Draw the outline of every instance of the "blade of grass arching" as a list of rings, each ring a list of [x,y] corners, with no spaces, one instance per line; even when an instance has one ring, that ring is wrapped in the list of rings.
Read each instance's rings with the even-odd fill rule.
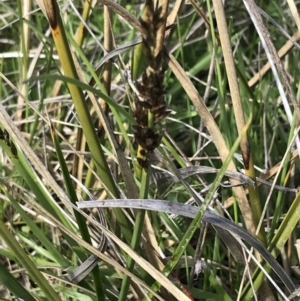
[[[19,298],[23,300],[33,301],[37,301],[36,300],[20,283],[6,268],[7,267],[3,266],[0,262],[0,283],[2,283],[14,296]]]
[[[78,200],[76,192],[74,188],[73,183],[69,174],[68,168],[67,166],[61,150],[57,135],[56,135],[54,126],[51,123],[51,134],[54,145],[56,152],[60,165],[66,188],[71,202],[75,205]],[[105,300],[105,292],[103,288],[102,280],[98,266],[96,266],[92,271],[93,278],[96,292],[98,300]],[[84,217],[78,212],[74,210],[74,214],[82,237],[87,243],[91,244],[91,240],[87,225]],[[105,246],[105,238],[106,237],[102,236],[101,249]],[[102,243],[104,239],[104,244]]]
[[[9,191],[13,192],[13,189],[5,184],[0,182],[0,188],[2,185],[2,190],[3,190],[13,206],[20,215],[25,223],[28,225],[32,232],[36,237],[41,244],[45,247],[46,250],[50,252],[55,261],[61,265],[63,267],[67,267],[71,264],[70,263],[60,252],[46,236],[44,232],[38,227],[32,218],[28,216],[28,215],[22,208],[9,192]]]
[[[59,301],[61,300],[58,295],[42,274],[35,265],[23,249],[19,244],[15,238],[7,228],[4,223],[0,220],[0,235],[12,252],[13,252],[21,266],[25,269],[29,276],[35,283],[44,293],[48,300]]]
[[[231,161],[233,156],[236,151],[241,140],[245,134],[251,122],[251,117],[245,126],[243,130],[239,135],[237,139],[231,149],[220,170],[215,179],[205,198],[203,203],[199,209],[198,213],[192,221],[190,225],[179,244],[173,254],[171,258],[163,271],[162,270],[163,275],[168,276],[172,271],[177,264],[182,255],[185,251],[190,241],[196,230],[200,225],[203,216],[212,198],[222,179],[222,178],[226,171]],[[160,283],[156,282],[151,287],[155,292],[161,287]],[[145,297],[142,301],[146,301]]]
[[[264,259],[271,265],[274,271],[289,291],[292,292],[296,289],[296,286],[283,268],[263,245],[253,236],[246,230],[232,221],[214,212],[210,208],[204,212],[202,219],[204,221],[219,229],[222,228],[224,232],[230,232],[230,241],[236,235],[246,242],[252,247],[259,251]],[[167,213],[174,214],[191,218],[195,218],[200,208],[194,206],[172,201],[153,199],[114,199],[112,200],[105,200],[105,202],[92,201],[84,202],[80,202],[77,204],[79,208],[96,208],[115,207],[143,209],[166,212]],[[249,255],[250,252],[244,244],[240,240],[238,244],[240,250],[241,246]],[[251,258],[255,257],[252,254]],[[257,264],[259,262],[255,259]]]
[[[172,287],[171,293],[182,301],[191,301],[167,278],[162,276],[160,272],[152,266],[149,262],[144,259],[130,248],[129,246],[110,231],[92,218],[80,210],[85,218],[104,232],[104,234],[111,239],[124,250],[124,252],[130,255],[141,268],[145,270],[155,279],[159,279],[160,282],[165,288]],[[115,260],[101,252],[96,248],[88,244],[79,237],[74,233],[65,227],[62,223],[51,216],[46,210],[41,207],[40,206],[38,212],[44,216],[57,226],[61,231],[69,235],[74,239],[76,239],[80,245],[88,250],[100,258],[105,262],[110,265],[114,267],[114,270],[124,274],[128,274],[134,281],[143,286],[146,290],[151,291],[151,289],[138,277],[131,273],[119,263]],[[155,297],[159,300],[164,301],[157,293],[153,292]],[[74,207],[75,210],[79,208]]]
[[[118,197],[119,192],[114,182],[103,152],[87,107],[82,90],[77,86],[71,83],[67,84],[74,103],[75,108],[84,133],[90,150],[98,172],[103,182],[109,190],[108,193]],[[53,37],[64,72],[67,77],[73,78],[78,80],[78,76],[76,70],[68,44],[62,21],[60,15],[59,8],[56,1],[47,1],[45,0],[44,3],[48,19],[51,29]]]
[[[220,35],[221,44],[223,52],[228,81],[235,115],[236,124],[239,132],[241,132],[245,125],[245,121],[242,104],[240,96],[234,60],[230,40],[228,34],[227,26],[223,4],[221,0],[213,0],[213,4],[216,16],[216,19]],[[245,171],[246,175],[254,179],[256,179],[252,155],[250,148],[250,143],[247,134],[241,139],[241,148],[244,164]],[[258,225],[262,214],[261,204],[258,192],[257,186],[249,186],[248,188],[254,225],[255,229]],[[259,230],[258,237],[262,243],[266,244],[266,238],[264,229],[262,226]]]

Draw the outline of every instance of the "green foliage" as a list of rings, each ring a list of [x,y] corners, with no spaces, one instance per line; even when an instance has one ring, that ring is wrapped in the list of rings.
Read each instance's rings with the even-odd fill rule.
[[[272,300],[283,300],[280,292],[285,290],[285,283],[275,276],[278,287],[273,288],[273,283],[265,281],[260,267],[252,261],[248,272],[219,232],[209,225],[205,233],[202,218],[207,206],[212,206],[218,214],[227,216],[252,233],[240,204],[234,183],[224,183],[228,167],[244,168],[237,142],[239,134],[235,104],[233,100],[227,63],[224,59],[225,46],[221,45],[214,6],[219,0],[182,3],[181,10],[168,20],[164,46],[170,53],[163,49],[160,55],[154,56],[157,34],[150,31],[151,27],[143,15],[144,7],[137,1],[95,1],[84,21],[88,28],[77,34],[82,22],[77,13],[81,14],[90,1],[75,1],[63,12],[64,2],[59,1],[55,17],[59,22],[52,22],[48,11],[48,20],[35,1],[26,11],[25,1],[0,1],[0,145],[1,149],[0,164],[0,283],[7,299],[20,298],[27,300],[139,300],[154,296],[152,300],[250,300],[255,295]],[[295,140],[299,117],[291,102],[284,104],[270,69],[251,82],[268,61],[259,36],[242,1],[226,1],[225,13],[241,99],[240,115],[252,120],[247,131],[252,161],[262,170],[253,175],[277,185],[274,189],[257,181],[254,191],[244,183],[238,183],[251,204],[253,218],[266,233],[265,247],[284,267],[295,285],[299,284],[291,267],[300,265],[294,245],[299,234],[297,213],[300,209],[298,190],[299,162]],[[89,217],[76,207],[79,200],[126,199],[154,199],[185,203],[189,200],[200,208],[194,219],[169,215],[165,212],[120,208],[85,211]],[[279,50],[288,41],[279,25],[291,36],[298,31],[287,4],[260,1],[259,6],[276,21],[278,26],[269,18],[262,17],[275,48]],[[282,61],[294,94],[299,98],[299,45],[294,45],[291,51],[285,50]],[[192,173],[194,166],[215,168],[214,172]],[[111,57],[98,66],[107,53],[105,45],[111,42]],[[87,258],[95,264],[84,276],[84,264]],[[158,1],[167,5],[169,17],[176,1]],[[97,246],[104,256],[101,260],[92,254]],[[180,76],[173,70],[176,62],[184,69]],[[225,157],[220,153],[221,138],[227,148]],[[205,262],[202,271],[194,270],[195,263]],[[156,30],[163,23],[160,18],[153,18]],[[202,100],[208,112],[200,111],[197,105]],[[274,268],[261,261],[263,267],[269,274]],[[294,115],[292,123],[287,114],[287,105]],[[253,207],[253,201],[258,200],[262,212]],[[111,9],[108,15],[101,3],[105,3]],[[145,37],[130,45],[126,45],[141,36]],[[53,35],[46,34],[50,23]],[[171,178],[158,178],[163,175],[172,174]],[[124,247],[117,237],[129,247]]]

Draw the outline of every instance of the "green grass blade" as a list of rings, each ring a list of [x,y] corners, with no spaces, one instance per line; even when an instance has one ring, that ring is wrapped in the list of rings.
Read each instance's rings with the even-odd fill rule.
[[[238,138],[235,142],[231,149],[227,158],[222,166],[222,167],[206,196],[202,206],[199,209],[198,213],[192,221],[188,229],[184,235],[182,240],[181,240],[172,257],[166,266],[162,273],[166,276],[168,276],[177,264],[182,255],[186,249],[189,242],[196,230],[199,226],[201,222],[204,213],[213,196],[213,195],[221,181],[224,174],[233,156],[239,145],[240,141],[242,137],[246,132],[251,122],[251,118],[250,118],[243,130],[240,134]],[[160,283],[156,282],[151,287],[154,291],[158,291],[160,287]],[[143,300],[146,301],[146,299]]]
[[[67,85],[73,100],[74,105],[81,125],[94,162],[99,175],[107,189],[107,193],[118,198],[119,196],[119,191],[116,186],[111,173],[110,169],[108,165],[93,123],[82,91],[78,86],[70,83],[67,84]],[[68,44],[67,38],[59,12],[59,8],[55,0],[52,2],[47,2],[46,11],[49,22],[51,27],[52,33],[64,73],[68,77],[78,80],[78,75]],[[119,209],[114,211],[118,221],[121,226],[126,240],[131,241],[132,233],[130,224],[123,212]]]
[[[298,193],[292,204],[290,208],[277,231],[268,248],[268,251],[276,258],[289,238],[292,232],[296,226],[299,221],[300,199],[300,193]],[[252,284],[247,284],[242,293],[242,300],[250,300],[253,296],[253,289],[255,290],[259,288],[262,282],[265,278],[263,273],[260,269],[256,269],[252,277]],[[264,262],[263,265],[267,272],[271,272],[271,267]]]
[[[50,194],[48,189],[44,185],[25,157],[21,150],[14,149],[18,152],[17,153],[13,153],[11,148],[7,146],[6,142],[0,141],[0,145],[5,151],[11,159],[16,169],[25,181],[39,201],[43,207],[60,219],[65,225],[74,230],[74,228],[61,212],[55,203],[54,199]]]
[[[2,221],[0,221],[0,235],[10,249],[14,254],[19,262],[20,262],[21,266],[25,268],[31,279],[35,282],[38,287],[42,290],[49,300],[57,301],[61,300],[58,295],[42,274],[37,268],[23,249],[16,240],[14,236],[10,232]]]
[[[28,215],[11,195],[8,191],[8,190],[5,184],[0,183],[1,186],[5,186],[4,190],[7,196],[14,207],[20,215],[24,221],[30,228],[32,232],[45,248],[47,250],[50,252],[57,263],[64,267],[69,267],[70,263],[60,252],[46,236],[44,232],[36,225],[34,220],[28,216]]]
[[[55,129],[53,125],[51,125],[51,135],[53,140],[57,155],[60,165],[66,188],[70,199],[73,203],[75,205],[78,201],[76,192],[74,188],[73,183],[69,174],[68,168],[67,166],[59,144],[58,138],[55,132]],[[92,272],[95,285],[95,289],[97,294],[98,300],[105,300],[105,292],[103,286],[101,277],[100,272],[97,265],[96,265]],[[73,211],[80,231],[83,239],[90,244],[92,243],[86,222],[85,218],[77,211]]]
[[[55,201],[39,177],[36,173],[32,168],[28,161],[25,157],[22,151],[18,149],[14,146],[14,154],[12,151],[11,147],[8,146],[4,141],[0,140],[0,145],[5,151],[11,159],[16,169],[22,177],[32,192],[36,197],[44,208],[60,220],[71,230],[75,233],[75,228],[64,215],[55,203]],[[78,247],[78,243],[69,237],[65,236],[66,239],[70,245],[74,247]],[[82,261],[84,259],[81,252],[78,252],[78,255]],[[13,142],[9,142],[13,145]]]
[[[94,127],[82,90],[76,85],[68,83],[68,88],[72,97],[76,111],[88,144],[90,150],[98,172],[101,178],[111,194],[118,197],[119,193],[115,185],[107,163]],[[68,77],[73,78],[78,80],[78,76],[71,53],[69,48],[67,39],[56,1],[47,1],[46,10],[52,33],[56,47],[64,73]]]
[[[131,248],[136,251],[140,243],[142,231],[143,231],[145,215],[145,210],[138,210],[135,219],[135,225],[134,229],[131,244]],[[150,167],[148,171],[142,170],[142,174],[140,194],[140,198],[147,198],[148,196],[149,176],[150,178],[149,172],[150,174]],[[130,279],[131,278],[126,275],[124,275],[124,276],[118,301],[125,301],[128,295],[128,291],[130,283]],[[128,257],[127,264],[127,268],[131,273],[133,270],[135,261],[130,257]]]
[[[6,268],[7,267],[3,266],[0,262],[0,282],[15,296],[21,299],[28,301],[36,301],[36,300],[21,284]]]

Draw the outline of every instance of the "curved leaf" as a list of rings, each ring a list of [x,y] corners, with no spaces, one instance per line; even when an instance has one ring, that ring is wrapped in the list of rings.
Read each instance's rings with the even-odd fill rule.
[[[116,207],[142,209],[158,211],[180,215],[192,218],[196,216],[198,209],[197,207],[176,202],[161,200],[149,199],[145,200],[141,199],[113,199],[115,200],[93,201],[78,202],[77,204],[80,209],[87,208],[104,208],[108,207],[112,208]],[[248,243],[259,252],[270,265],[278,276],[282,281],[290,292],[292,292],[297,288],[290,278],[276,260],[261,243],[243,228],[239,226],[230,220],[218,215],[209,208],[204,214],[203,221],[215,226],[225,229],[231,233],[236,235]]]

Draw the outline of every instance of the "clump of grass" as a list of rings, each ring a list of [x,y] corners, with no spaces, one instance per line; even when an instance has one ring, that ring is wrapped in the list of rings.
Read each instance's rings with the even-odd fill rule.
[[[241,3],[223,3],[218,0],[204,3],[179,1],[147,0],[143,3],[105,0],[79,3],[70,2],[68,7],[54,0],[37,1],[38,5],[28,0],[15,3],[4,1],[0,3],[0,41],[1,45],[0,78],[0,143],[1,149],[0,212],[1,260],[0,267],[1,297],[11,300],[15,297],[27,300],[143,300],[250,300],[254,297],[266,300],[285,300],[297,298],[298,273],[292,266],[299,266],[299,258],[293,246],[298,233],[299,196],[296,179],[299,173],[298,108],[296,101],[299,97],[299,76],[294,63],[299,56],[297,27],[299,16],[294,2],[268,4],[264,1],[260,11],[251,0]],[[249,246],[254,246],[259,253],[248,262]],[[236,150],[240,142],[242,161]],[[281,65],[275,49],[280,49]],[[138,143],[137,154],[133,146],[134,140]],[[82,211],[95,206],[97,211]],[[288,42],[286,32],[294,37]],[[263,271],[276,280],[267,279]],[[237,236],[247,241],[246,247]],[[231,184],[222,179],[225,174]],[[284,90],[291,100],[287,101]],[[257,171],[255,165],[263,168]]]

